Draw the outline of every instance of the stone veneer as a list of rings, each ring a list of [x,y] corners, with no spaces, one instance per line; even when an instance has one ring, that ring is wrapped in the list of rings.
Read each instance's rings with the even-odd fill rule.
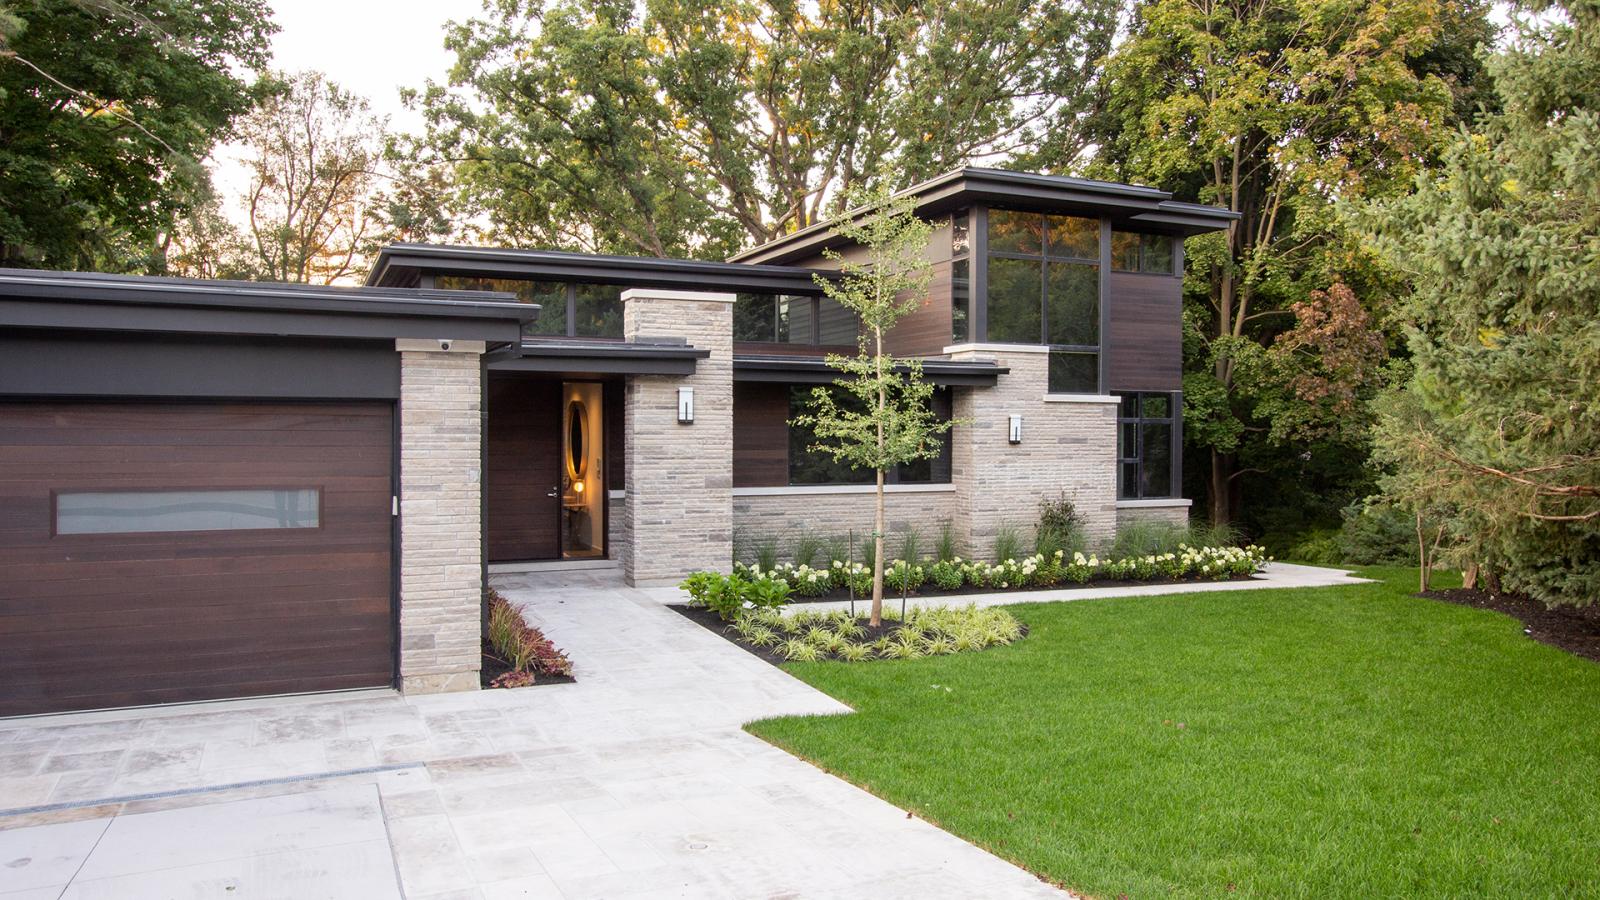
[[[966,345],[950,348],[952,359],[993,358],[1008,370],[993,387],[959,388],[954,391],[953,417],[964,422],[952,431],[952,476],[957,492],[956,506],[963,544],[976,554],[989,554],[997,530],[1004,525],[1016,526],[1029,540],[1040,502],[1064,494],[1075,504],[1089,538],[1096,543],[1111,541],[1117,528],[1116,485],[1116,397],[1088,395],[1047,395],[1047,354],[1043,347],[1012,347],[1005,345]],[[1008,442],[1009,415],[1022,414],[1022,442],[1014,446]]]
[[[479,684],[482,586],[481,527],[482,366],[483,342],[453,341],[447,353],[434,340],[399,340],[401,389],[399,406],[400,510],[400,684],[408,694],[478,689]]]
[[[1188,503],[1177,504],[1147,505],[1119,505],[1117,509],[1117,525],[1119,529],[1132,522],[1148,522],[1152,521],[1163,522],[1181,526],[1188,524],[1191,508]]]
[[[807,533],[823,538],[842,537],[854,528],[858,544],[870,540],[874,519],[874,495],[870,490],[845,492],[790,487],[772,493],[760,488],[749,494],[736,490],[733,499],[733,523],[739,551],[749,558],[749,548],[765,540],[776,540],[780,558],[789,561],[796,538]],[[924,551],[930,553],[944,523],[957,520],[956,493],[953,486],[942,486],[942,490],[897,491],[891,488],[885,499],[887,532],[885,540],[891,554],[898,554],[899,538],[912,525],[918,529]]]
[[[625,398],[626,495],[622,508],[625,577],[633,585],[674,584],[689,572],[699,569],[727,570],[732,553],[732,294],[634,288],[623,292],[625,340],[641,342],[673,340],[710,352],[710,357],[698,360],[692,376],[630,375]],[[694,423],[685,425],[677,421],[677,388],[694,388]]]

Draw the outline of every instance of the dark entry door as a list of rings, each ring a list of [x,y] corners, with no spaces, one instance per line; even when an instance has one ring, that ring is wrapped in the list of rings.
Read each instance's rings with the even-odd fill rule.
[[[562,382],[553,379],[503,377],[490,379],[488,394],[487,465],[485,489],[487,493],[487,561],[500,562],[554,559],[559,556],[560,495],[558,490],[559,462],[562,449]]]
[[[394,637],[391,592],[392,414],[389,404],[91,404],[0,404],[0,716],[388,685],[393,681]]]

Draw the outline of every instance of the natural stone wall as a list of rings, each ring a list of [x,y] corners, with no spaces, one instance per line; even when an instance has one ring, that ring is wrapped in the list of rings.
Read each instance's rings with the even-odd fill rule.
[[[858,548],[871,537],[874,518],[874,494],[870,493],[789,493],[773,495],[736,495],[733,499],[733,517],[736,551],[749,563],[753,547],[765,541],[775,540],[781,561],[791,561],[795,540],[805,533],[821,538],[844,537],[854,528]],[[891,492],[886,495],[886,545],[891,558],[899,554],[900,538],[913,525],[918,531],[923,552],[930,555],[944,523],[956,519],[956,494],[954,490],[926,492]]]
[[[482,596],[481,515],[482,343],[455,341],[450,352],[440,352],[436,341],[401,341],[400,456],[400,685],[406,692],[477,690],[480,664],[480,615]]]
[[[1190,507],[1186,505],[1171,506],[1118,507],[1117,512],[1117,524],[1119,529],[1132,522],[1145,522],[1154,521],[1165,522],[1180,526],[1187,525],[1190,515]]]
[[[1090,540],[1101,544],[1113,538],[1117,526],[1116,491],[1116,405],[1114,398],[1080,399],[1071,402],[1047,401],[1047,357],[1042,348],[1008,348],[993,346],[979,350],[963,349],[952,353],[953,359],[992,357],[1010,370],[993,387],[959,388],[954,393],[954,417],[965,422],[952,431],[952,471],[957,490],[956,507],[966,546],[987,556],[1000,526],[1016,526],[1029,540],[1040,501],[1064,494],[1074,503]],[[1008,442],[1009,415],[1023,415],[1022,442],[1014,446]]]
[[[631,341],[681,339],[711,355],[698,361],[691,376],[634,375],[628,378],[624,411],[627,483],[623,517],[624,571],[629,583],[637,585],[672,584],[694,569],[728,569],[732,554],[732,294],[631,289],[624,292],[624,337]],[[694,389],[695,423],[687,425],[677,422],[677,390],[685,385]]]

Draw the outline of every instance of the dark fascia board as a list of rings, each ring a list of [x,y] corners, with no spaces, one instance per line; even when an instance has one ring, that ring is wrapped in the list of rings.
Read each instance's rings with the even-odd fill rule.
[[[840,377],[839,371],[827,365],[826,360],[819,357],[735,355],[734,360],[734,381],[822,384],[833,382]],[[961,361],[942,359],[921,359],[923,376],[934,384],[950,386],[993,386],[999,376],[1008,373],[1009,369],[991,362]]]
[[[412,270],[435,274],[464,274],[483,277],[509,277],[735,293],[818,295],[822,293],[813,276],[836,277],[834,273],[790,266],[750,265],[713,261],[584,254],[559,251],[504,249],[405,243],[383,247],[366,281],[370,285],[383,285],[393,271]]]
[[[551,340],[523,343],[493,352],[486,358],[490,371],[554,373],[688,375],[695,373],[697,360],[709,357],[710,351],[683,344],[610,341]]]
[[[1115,221],[1183,236],[1223,229],[1240,214],[1225,209],[1171,200],[1171,193],[1150,187],[979,167],[963,167],[901,191],[896,196],[913,196],[919,213],[932,216],[975,205],[1000,205],[1048,211],[1106,214]],[[835,231],[834,219],[807,228],[730,257],[731,263],[776,264],[815,256],[823,250],[847,243]],[[858,217],[867,210],[855,208],[845,215]]]
[[[0,269],[0,326],[135,332],[354,338],[442,338],[508,343],[519,340],[521,325],[537,316],[537,305],[518,303],[511,294],[332,287],[9,269]]]

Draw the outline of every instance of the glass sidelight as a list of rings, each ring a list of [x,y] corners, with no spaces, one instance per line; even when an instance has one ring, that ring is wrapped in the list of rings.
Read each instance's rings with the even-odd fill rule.
[[[594,382],[563,382],[562,440],[560,493],[561,499],[561,544],[563,558],[599,558],[605,555],[606,501],[603,401],[602,384]]]

